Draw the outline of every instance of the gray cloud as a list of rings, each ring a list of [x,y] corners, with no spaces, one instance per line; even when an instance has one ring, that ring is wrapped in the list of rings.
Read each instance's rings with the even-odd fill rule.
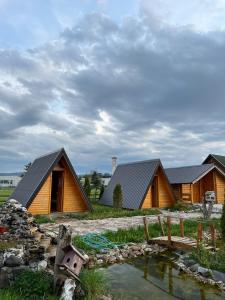
[[[126,17],[121,25],[114,23],[109,17],[98,14],[87,15],[75,26],[62,32],[57,40],[25,52],[3,49],[0,54],[0,137],[2,142],[0,146],[2,171],[10,171],[16,168],[22,168],[23,164],[41,154],[63,146],[67,149],[73,161],[80,171],[98,168],[105,171],[109,167],[111,155],[118,155],[121,161],[144,159],[160,157],[167,166],[198,163],[210,152],[225,154],[225,143],[224,138],[225,128],[224,115],[225,107],[224,94],[225,70],[224,32],[215,32],[202,33],[194,31],[187,27],[164,26],[158,19],[143,14],[138,17]]]

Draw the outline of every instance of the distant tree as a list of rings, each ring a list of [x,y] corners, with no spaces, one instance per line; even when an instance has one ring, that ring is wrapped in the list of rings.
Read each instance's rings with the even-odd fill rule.
[[[113,194],[113,207],[118,209],[121,208],[122,208],[123,197],[122,192],[122,188],[120,184],[117,184],[114,189]]]
[[[92,186],[94,189],[94,201],[96,201],[96,198],[97,194],[97,192],[98,194],[101,187],[101,179],[99,175],[95,170],[92,174],[91,178],[91,182]]]
[[[221,231],[223,240],[225,241],[225,194],[224,196],[224,202],[222,211],[221,222],[220,220],[221,226]]]
[[[86,197],[89,197],[91,192],[91,187],[90,182],[88,176],[85,176],[84,188],[83,186],[86,195],[88,196]]]
[[[29,163],[27,163],[24,167],[24,171],[21,175],[22,178],[28,170],[32,164],[30,161]]]
[[[104,192],[104,185],[102,183],[100,191],[99,199],[101,199],[102,196]]]

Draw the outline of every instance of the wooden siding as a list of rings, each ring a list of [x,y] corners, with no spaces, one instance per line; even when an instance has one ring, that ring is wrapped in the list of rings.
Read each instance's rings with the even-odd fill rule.
[[[35,215],[38,214],[49,214],[50,212],[51,191],[51,175],[49,175],[49,176],[34,199],[28,209],[29,212]]]
[[[158,175],[158,198],[159,208],[168,207],[170,207],[174,202],[174,200],[173,195],[168,182],[161,168],[159,168],[156,174],[157,177]],[[145,199],[143,203],[142,208],[143,209],[151,208],[152,206],[152,198],[151,187],[150,187],[146,195]]]
[[[161,168],[160,167],[157,173],[158,177],[159,196],[159,207],[161,208],[168,207],[172,206],[174,202],[174,198],[168,182]]]
[[[142,207],[142,209],[148,209],[152,207],[151,194],[151,185],[150,188],[149,188],[144,201]]]
[[[223,176],[217,171],[215,175],[216,183],[216,188],[217,202],[221,204],[225,203],[224,202],[225,185],[225,180]]]
[[[84,199],[83,199],[81,191],[79,186],[75,181],[75,179],[66,165],[64,168],[64,186],[63,205],[63,212],[78,212],[87,211],[88,209]]]

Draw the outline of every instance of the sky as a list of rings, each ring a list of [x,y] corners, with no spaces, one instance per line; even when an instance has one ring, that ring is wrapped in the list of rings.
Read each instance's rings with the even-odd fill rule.
[[[165,167],[200,164],[209,153],[225,155],[225,0],[179,0],[75,0],[0,0],[0,172],[10,172],[22,170],[25,164],[44,154],[64,147],[78,174],[94,170],[105,172],[111,171],[111,156],[117,156],[119,163],[156,158],[160,158]]]

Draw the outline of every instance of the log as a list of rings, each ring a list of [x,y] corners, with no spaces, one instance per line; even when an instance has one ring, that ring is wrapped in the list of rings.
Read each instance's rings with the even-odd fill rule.
[[[202,241],[202,224],[200,223],[198,224],[197,233],[197,247],[198,249]]]
[[[71,240],[72,232],[70,227],[67,227],[63,225],[60,225],[59,228],[59,232],[57,240],[57,247],[55,260],[54,271],[54,289],[56,293],[58,292],[64,282],[66,278],[66,276],[62,274],[62,272],[59,267],[59,265],[64,257],[65,254],[63,250],[65,247],[71,244]]]
[[[168,244],[171,245],[171,217],[169,216],[167,216],[167,220],[168,230]]]
[[[158,221],[160,226],[162,235],[165,236],[165,233],[161,219],[161,218],[160,214],[158,217]]]
[[[181,237],[184,237],[184,223],[182,218],[180,218],[180,233]]]
[[[148,225],[147,218],[145,217],[143,217],[144,228],[147,244],[149,242],[150,238],[149,234]]]

